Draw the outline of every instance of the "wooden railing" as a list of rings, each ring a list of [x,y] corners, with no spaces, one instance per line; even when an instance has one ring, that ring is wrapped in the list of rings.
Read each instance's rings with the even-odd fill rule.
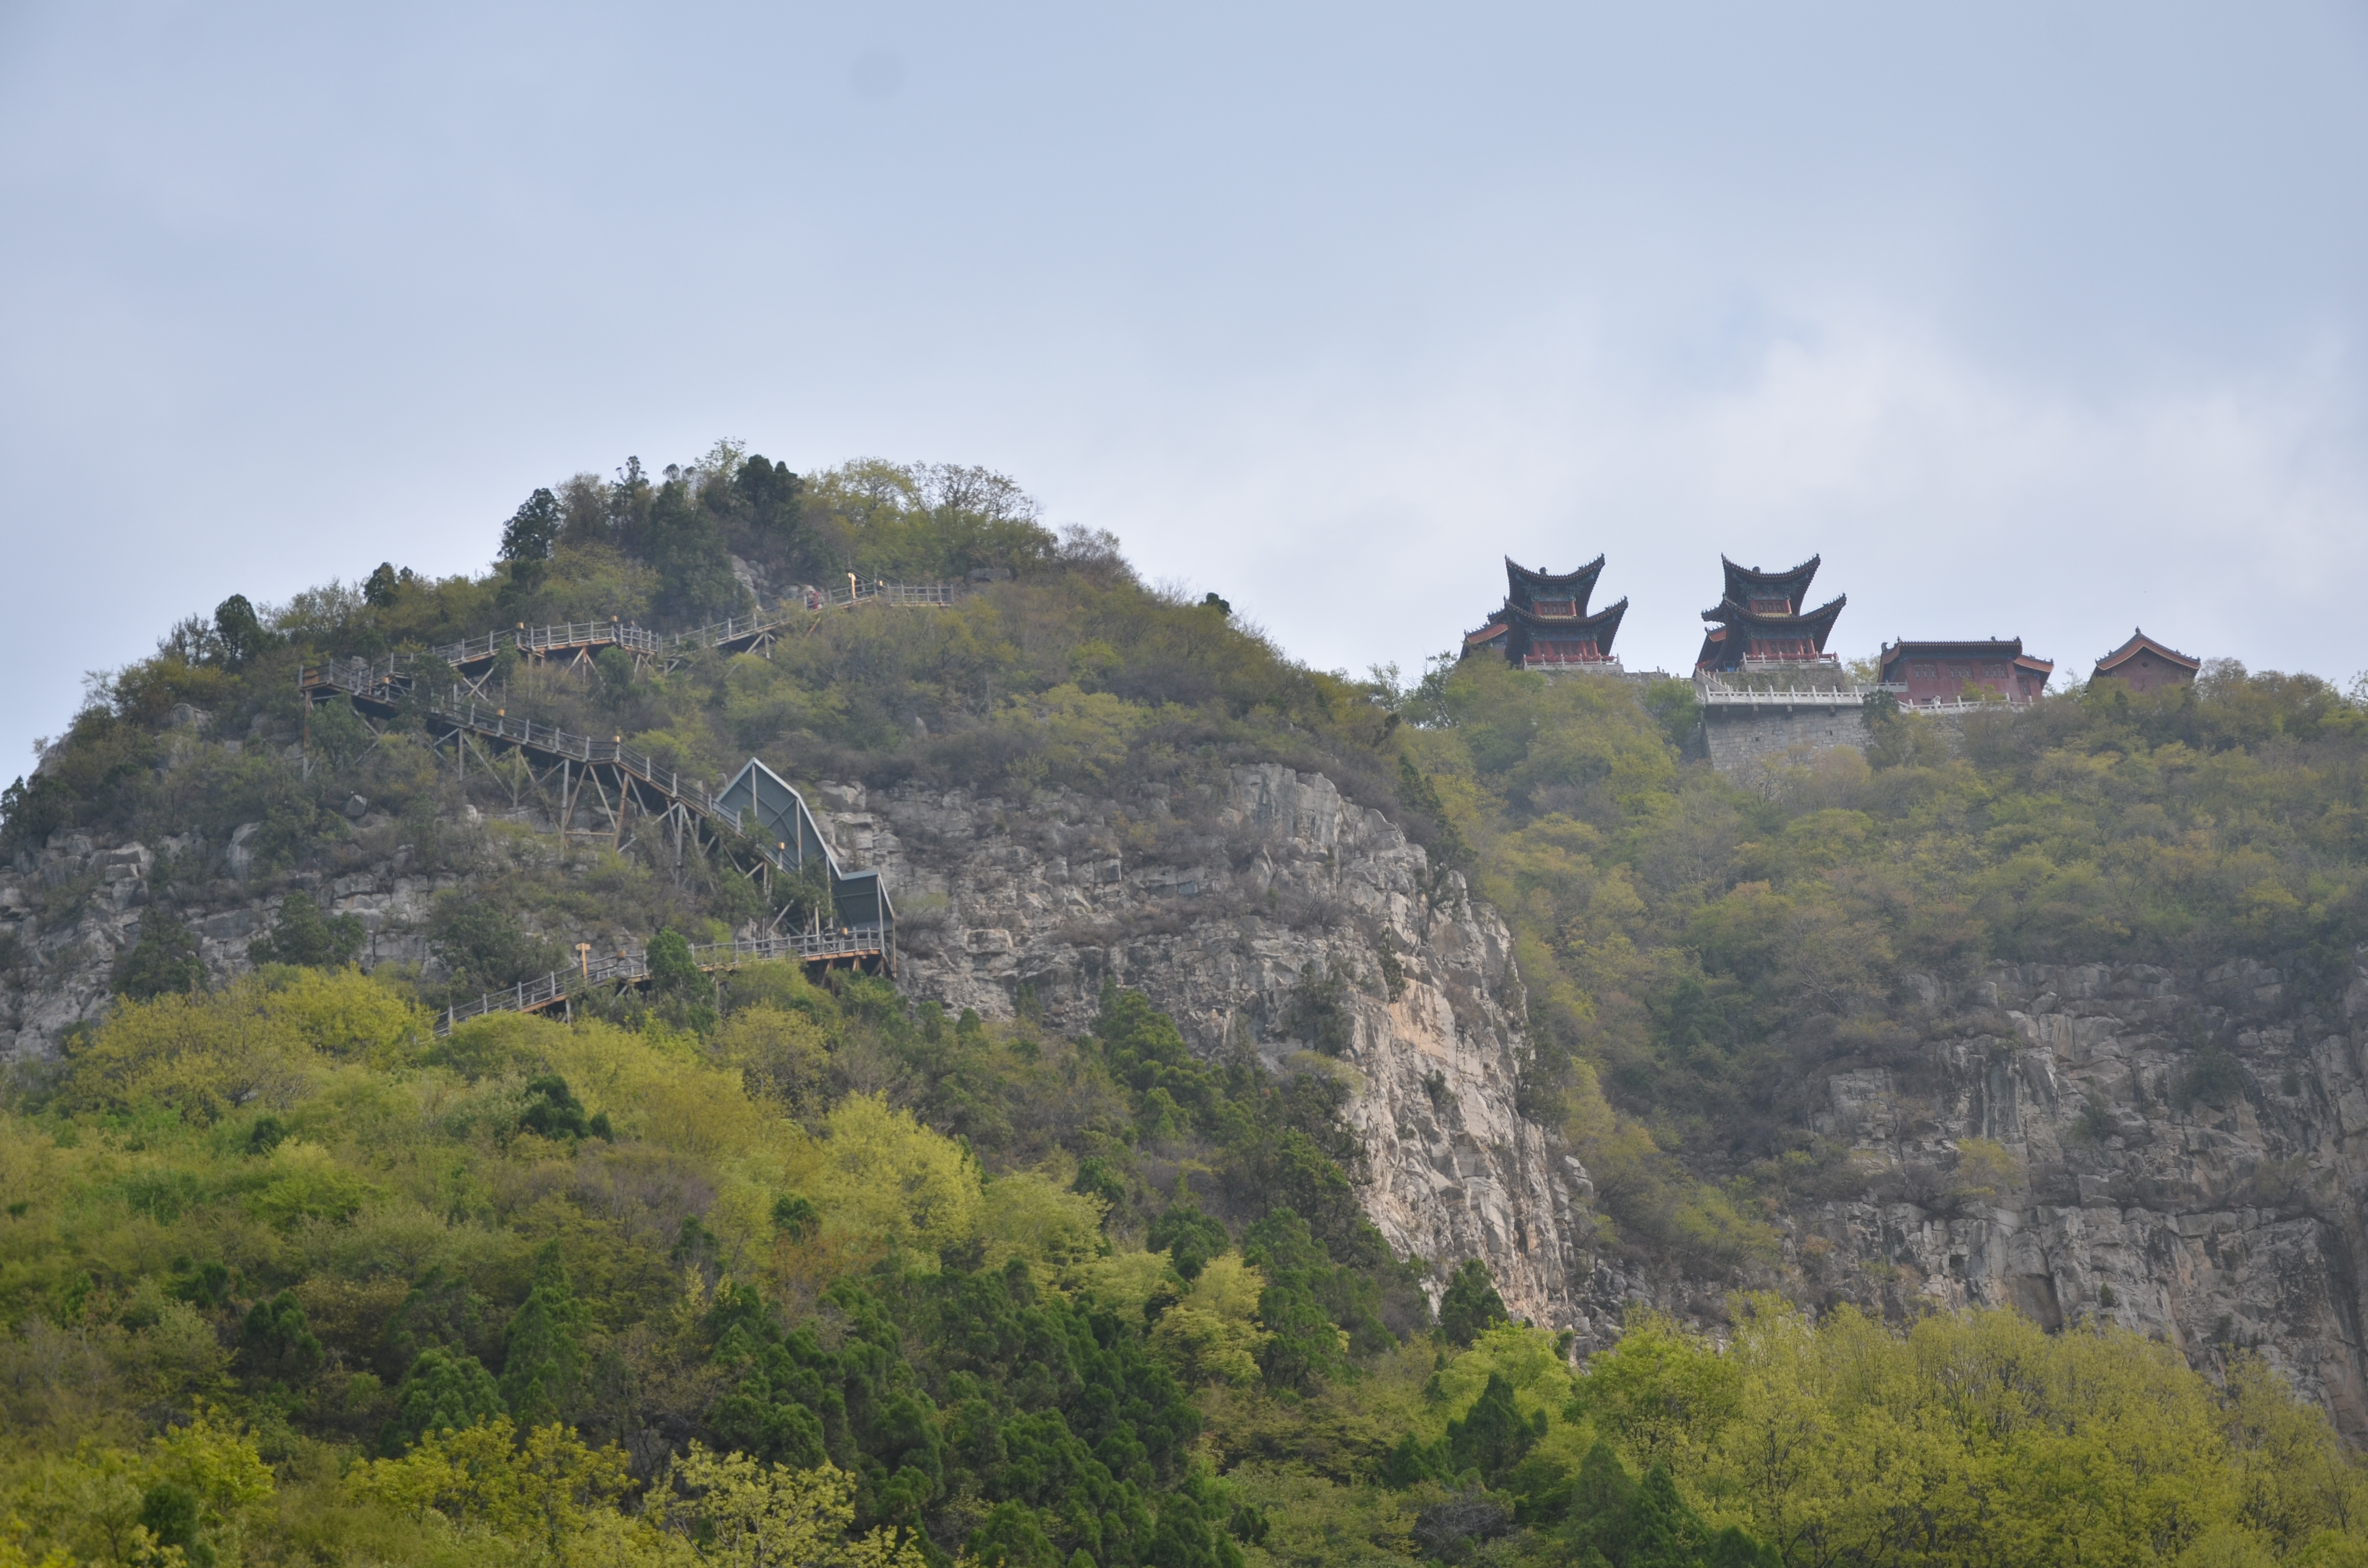
[[[613,765],[698,812],[726,822],[737,832],[741,827],[740,812],[721,803],[702,782],[682,780],[677,773],[619,741],[603,742],[587,735],[578,735],[486,709],[473,699],[461,699],[457,693],[446,702],[429,705],[429,716],[495,739],[579,762]]]
[[[437,1027],[438,1035],[447,1034],[458,1024],[495,1012],[536,1011],[603,985],[628,985],[644,983],[652,977],[646,949],[629,949],[480,997],[477,1002],[447,1007]],[[884,928],[877,925],[828,931],[690,945],[692,961],[704,972],[730,970],[752,962],[789,958],[813,963],[881,956],[886,948]]]
[[[529,655],[614,645],[655,657],[755,639],[787,627],[791,615],[868,602],[912,608],[943,608],[956,603],[965,585],[859,583],[851,588],[814,589],[777,611],[748,617],[732,617],[679,633],[661,633],[615,619],[497,631],[416,653],[393,653],[373,661],[353,660],[302,667],[299,679],[305,689],[330,688],[367,697],[407,687],[422,658],[432,658],[459,668],[489,661],[507,645]]]

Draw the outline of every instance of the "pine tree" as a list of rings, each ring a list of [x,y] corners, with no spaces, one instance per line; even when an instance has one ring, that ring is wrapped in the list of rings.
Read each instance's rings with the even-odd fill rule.
[[[1439,1328],[1452,1344],[1467,1347],[1486,1330],[1509,1323],[1509,1317],[1484,1264],[1474,1258],[1466,1262],[1452,1278],[1439,1307]]]
[[[582,1335],[588,1322],[588,1309],[574,1296],[566,1267],[554,1243],[546,1244],[538,1258],[535,1285],[508,1324],[500,1391],[512,1416],[524,1427],[560,1420],[575,1401],[583,1369]]]
[[[186,926],[153,905],[142,914],[139,939],[121,960],[116,977],[117,991],[134,1001],[146,1001],[162,994],[192,993],[204,989],[208,971],[199,957],[197,939]]]

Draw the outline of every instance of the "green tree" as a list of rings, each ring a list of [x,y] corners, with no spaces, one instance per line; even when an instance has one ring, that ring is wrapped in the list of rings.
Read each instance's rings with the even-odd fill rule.
[[[746,606],[746,595],[734,573],[717,518],[707,508],[694,504],[685,480],[670,479],[659,490],[652,506],[642,554],[659,574],[661,587],[653,608],[663,624],[690,627],[736,613]]]
[[[1484,1263],[1477,1259],[1467,1260],[1451,1278],[1439,1307],[1439,1329],[1452,1344],[1468,1347],[1484,1331],[1508,1323],[1509,1316]]]
[[[527,1102],[519,1116],[520,1128],[554,1140],[580,1141],[589,1136],[614,1140],[607,1112],[590,1116],[561,1074],[542,1074],[529,1080],[526,1085]]]
[[[547,561],[553,553],[564,519],[564,512],[552,490],[538,487],[504,525],[498,559],[510,562]]]
[[[149,1487],[142,1497],[139,1522],[158,1547],[177,1549],[190,1568],[211,1568],[216,1560],[215,1550],[200,1534],[201,1502],[193,1491],[171,1482],[164,1482]]]
[[[547,1244],[538,1256],[535,1284],[506,1329],[506,1355],[499,1386],[506,1407],[520,1422],[532,1426],[564,1419],[575,1403],[584,1365],[582,1337],[589,1321],[589,1308],[575,1297],[568,1271],[555,1244]]]
[[[1145,1239],[1146,1247],[1154,1251],[1167,1250],[1177,1274],[1188,1282],[1195,1278],[1210,1260],[1223,1255],[1232,1244],[1224,1223],[1200,1209],[1189,1187],[1179,1182],[1179,1199],[1153,1221]]]
[[[1492,1371],[1482,1393],[1463,1417],[1449,1422],[1446,1437],[1447,1453],[1455,1474],[1476,1468],[1486,1483],[1494,1486],[1522,1460],[1544,1430],[1546,1423],[1542,1412],[1533,1423],[1521,1417],[1516,1406],[1512,1384],[1499,1372]]]
[[[242,1321],[239,1355],[250,1378],[262,1381],[298,1385],[310,1381],[324,1363],[324,1349],[292,1292],[284,1290],[268,1301],[257,1301]]]
[[[711,982],[699,966],[685,936],[669,926],[661,928],[649,943],[646,953],[653,994],[661,997],[676,998],[705,995],[711,989]]]
[[[234,594],[218,605],[214,616],[215,635],[225,663],[236,668],[277,642],[245,596]]]
[[[336,969],[357,962],[367,936],[362,921],[353,915],[324,916],[311,895],[299,890],[287,895],[268,934],[249,942],[249,957],[256,961]]]
[[[522,982],[538,979],[563,967],[564,956],[556,946],[529,935],[515,917],[479,898],[451,892],[439,895],[428,915],[429,949],[448,967],[456,996],[510,988]]]
[[[379,1453],[391,1457],[398,1455],[429,1433],[466,1428],[507,1413],[496,1381],[476,1358],[463,1351],[432,1347],[419,1354],[395,1392],[394,1410],[379,1436]]]
[[[145,1001],[163,994],[193,993],[204,989],[209,975],[199,955],[197,938],[184,925],[153,904],[142,914],[139,937],[119,963],[115,979],[118,992],[136,1001]]]

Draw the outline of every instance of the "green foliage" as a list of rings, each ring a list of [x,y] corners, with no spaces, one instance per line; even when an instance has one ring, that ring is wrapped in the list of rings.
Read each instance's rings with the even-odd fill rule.
[[[244,665],[273,645],[274,639],[245,596],[233,594],[215,608],[212,627],[224,663],[235,667]]]
[[[466,1428],[508,1413],[499,1388],[486,1369],[468,1352],[432,1346],[419,1353],[395,1392],[393,1412],[380,1434],[378,1449],[381,1455],[394,1457],[433,1432]]]
[[[589,1114],[562,1075],[548,1073],[528,1080],[524,1087],[525,1102],[518,1116],[518,1127],[545,1138],[576,1140],[593,1136],[613,1141],[613,1129],[607,1110]]]
[[[2206,1040],[2193,1052],[2173,1084],[2173,1103],[2183,1111],[2200,1103],[2216,1109],[2228,1108],[2243,1096],[2247,1085],[2243,1071],[2237,1059],[2214,1040]]]
[[[1440,1301],[1439,1312],[1439,1330],[1452,1345],[1468,1348],[1482,1333],[1510,1321],[1485,1265],[1479,1259],[1467,1260],[1451,1278]]]
[[[154,904],[142,915],[138,938],[119,962],[115,976],[117,991],[134,1001],[144,1001],[166,994],[193,993],[204,989],[208,972],[199,956],[196,937],[182,924]]]
[[[1476,1471],[1486,1483],[1499,1483],[1527,1454],[1547,1427],[1544,1412],[1539,1412],[1533,1421],[1522,1417],[1516,1406],[1512,1386],[1501,1373],[1492,1372],[1482,1394],[1463,1416],[1448,1423],[1444,1446],[1451,1473]]]
[[[693,959],[687,938],[679,932],[670,927],[659,930],[649,942],[647,955],[653,991],[659,996],[677,997],[700,994],[708,989],[709,982]]]
[[[552,490],[538,487],[503,527],[498,557],[505,562],[541,562],[554,553],[564,522],[563,509]]]
[[[565,955],[556,944],[530,936],[517,917],[479,898],[454,892],[439,894],[431,909],[427,930],[430,949],[450,971],[452,994],[456,1000],[509,987],[542,977],[565,966]]]
[[[831,610],[763,657],[703,656],[656,671],[612,649],[587,677],[510,663],[494,677],[510,713],[632,742],[710,781],[752,751],[815,777],[1158,795],[1128,855],[1202,829],[1233,761],[1317,768],[1424,844],[1434,907],[1466,878],[1510,920],[1532,1022],[1520,1101],[1583,1156],[1611,1221],[1597,1240],[1702,1272],[1764,1267],[1771,1189],[1834,1162],[1782,1142],[1789,1096],[1831,1052],[1886,1050],[1918,1026],[1907,975],[1963,979],[1987,960],[2264,958],[2323,997],[2368,925],[2359,708],[2317,681],[2217,666],[2187,692],[2089,691],[1941,736],[1922,721],[1878,712],[1866,753],[1780,770],[1759,795],[1680,761],[1698,721],[1689,687],[1543,680],[1482,661],[1436,668],[1410,692],[1297,667],[1224,609],[1146,589],[1103,537],[1051,535],[1010,482],[980,471],[860,463],[807,477],[722,442],[695,466],[573,479],[529,498],[494,574],[434,582],[391,567],[272,609],[230,600],[108,682],[36,776],[6,792],[0,848],[37,852],[61,828],[201,844],[158,867],[119,1005],[0,1119],[0,1175],[22,1198],[0,1224],[0,1469],[33,1550],[123,1561],[134,1528],[189,1561],[750,1561],[792,1539],[806,1561],[1212,1563],[1954,1562],[2145,1561],[2345,1561],[2363,1507],[2358,1469],[2319,1416],[2252,1360],[2232,1357],[2225,1393],[2126,1335],[1938,1315],[1907,1331],[1742,1302],[1725,1350],[1646,1317],[1574,1375],[1553,1336],[1511,1325],[1484,1267],[1451,1273],[1433,1339],[1418,1263],[1395,1257],[1361,1213],[1364,1152],[1345,1119],[1352,984],[1400,993],[1415,966],[1302,976],[1280,1022],[1312,1051],[1278,1076],[1229,1046],[1203,1057],[1143,996],[1112,988],[1085,1037],[1053,1036],[1026,991],[1010,1024],[908,1006],[885,982],[760,965],[717,982],[688,964],[689,933],[829,913],[811,880],[756,889],[723,862],[625,842],[561,855],[514,822],[516,773],[440,766],[409,710],[374,733],[342,708],[316,710],[303,762],[289,699],[297,663],[424,647],[518,620],[628,618],[676,628],[746,607],[732,554],[782,584],[976,577],[951,608]],[[568,941],[654,942],[655,997],[606,1021],[488,1017],[437,1040],[405,983],[336,971],[358,944],[302,890],[393,858],[413,877],[467,872],[427,931],[454,1000],[567,967]],[[246,826],[252,890],[282,902],[254,955],[283,966],[208,994],[190,936],[167,913]],[[2242,1069],[2199,1038],[2172,1089],[2189,1108],[2236,1106]],[[2005,1151],[1964,1140],[1952,1190],[1966,1199],[2027,1179]],[[69,924],[97,890],[92,878],[43,891],[38,920]]]
[[[352,915],[324,916],[313,898],[301,891],[288,893],[269,932],[249,943],[248,955],[255,962],[334,968],[357,962],[367,937],[361,919]]]
[[[268,1301],[257,1301],[245,1315],[240,1329],[240,1358],[247,1376],[256,1381],[297,1384],[306,1382],[321,1369],[324,1354],[322,1343],[310,1328],[302,1307],[290,1292],[283,1290]]]
[[[1353,1017],[1346,1004],[1348,990],[1346,979],[1337,973],[1304,977],[1292,991],[1281,1022],[1283,1032],[1323,1055],[1337,1057],[1346,1054],[1353,1043]]]
[[[1153,1220],[1144,1242],[1151,1250],[1168,1252],[1176,1274],[1188,1282],[1197,1278],[1208,1262],[1229,1249],[1232,1241],[1222,1221],[1202,1211],[1186,1186],[1177,1201]]]
[[[501,1401],[510,1414],[532,1426],[561,1419],[574,1409],[584,1371],[583,1338],[589,1321],[589,1308],[575,1298],[563,1255],[555,1244],[546,1244],[536,1262],[535,1283],[506,1329],[504,1367],[500,1383]]]
[[[1511,922],[1533,1028],[1520,1089],[1524,1111],[1557,1128],[1587,1164],[1620,1247],[1716,1275],[1764,1267],[1777,1250],[1757,1210],[1791,1155],[1799,1085],[1836,1055],[1906,1042],[1923,1028],[1908,975],[1962,983],[1991,959],[2198,966],[2248,953],[2278,965],[2325,1005],[2352,946],[2368,937],[2368,836],[2359,832],[2368,713],[2319,681],[2215,664],[2195,687],[2136,699],[2109,683],[2021,711],[1968,719],[1959,745],[1915,717],[1876,710],[1867,748],[1777,767],[1757,793],[1679,761],[1690,709],[1670,691],[1544,678],[1478,659],[1437,667],[1400,702],[1409,793],[1472,846],[1474,883]],[[2234,1060],[2202,1045],[2173,1088],[2179,1104],[2226,1106],[2245,1091]],[[1712,1184],[1696,1174],[1707,1165],[1752,1174]]]

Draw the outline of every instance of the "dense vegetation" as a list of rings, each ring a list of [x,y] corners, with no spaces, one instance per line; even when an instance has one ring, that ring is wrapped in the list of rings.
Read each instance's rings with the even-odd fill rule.
[[[1696,722],[1690,689],[1671,685],[1644,695],[1605,682],[1556,682],[1480,661],[1439,668],[1396,700],[1404,744],[1447,846],[1515,926],[1533,1023],[1530,1109],[1580,1145],[1626,1243],[1649,1256],[1685,1256],[1709,1270],[1749,1266],[1769,1245],[1750,1210],[1804,1183],[1859,1190],[1863,1180],[1802,1132],[1798,1087],[1823,1063],[1896,1061],[1928,1031],[2012,1034],[2004,1020],[1931,1016],[1911,1001],[1910,974],[1968,980],[1992,960],[2147,962],[2193,971],[2248,956],[2287,971],[2303,1006],[2332,1017],[2356,945],[2368,940],[2368,702],[2316,680],[2214,664],[2198,686],[2137,698],[2110,681],[2055,698],[2022,714],[1973,715],[1956,747],[1927,720],[1884,712],[1865,754],[1839,749],[1776,771],[1768,792],[1740,789],[1679,754]],[[2199,1016],[2184,1036],[2223,1105],[2245,1085]]]
[[[1072,1041],[905,1006],[877,981],[817,990],[792,968],[739,972],[706,1034],[668,1025],[666,998],[632,1027],[496,1017],[439,1039],[399,990],[355,972],[274,967],[221,992],[121,1005],[50,1088],[1,1119],[0,1313],[0,1503],[14,1520],[0,1562],[922,1562],[1197,1564],[1953,1562],[2353,1562],[2364,1479],[2318,1415],[2248,1360],[2221,1394],[2157,1344],[2090,1329],[2051,1339],[2010,1313],[1927,1321],[1904,1335],[1842,1310],[1815,1327],[1774,1297],[1746,1301],[1725,1353],[1650,1318],[1574,1376],[1551,1334],[1510,1324],[1476,1267],[1456,1276],[1437,1324],[1350,1203],[1325,1084],[1200,1063],[1138,995],[1112,992],[1092,1037]]]
[[[1212,853],[1195,810],[1238,759],[1319,768],[1469,878],[1512,922],[1533,1022],[1523,1106],[1587,1159],[1607,1211],[1598,1244],[1697,1278],[1781,1286],[1767,1219],[1787,1190],[1858,1179],[1788,1113],[1805,1066],[1905,1051],[1926,1030],[1908,977],[1968,978],[1991,960],[2271,960],[2318,1006],[2368,925],[2368,709],[2318,681],[2216,665],[2196,689],[2142,699],[2102,687],[1968,723],[1962,744],[1886,713],[1867,752],[1809,759],[1748,791],[1688,761],[1691,694],[1440,663],[1410,686],[1298,667],[1226,608],[1146,588],[1103,536],[1051,534],[1009,482],[977,471],[862,464],[804,477],[723,444],[699,465],[538,490],[507,523],[492,574],[430,581],[393,565],[272,608],[233,598],[102,685],[34,777],[6,792],[0,855],[79,831],[158,851],[114,1009],[53,1067],[19,1073],[0,1121],[1,1562],[796,1561],[1098,1563],[2057,1562],[2360,1562],[2360,1477],[2320,1418],[2241,1356],[2203,1379],[2153,1345],[2085,1325],[2051,1340],[2009,1315],[1890,1325],[1737,1296],[1722,1351],[1650,1319],[1574,1373],[1552,1336],[1511,1322],[1476,1265],[1444,1277],[1438,1312],[1359,1211],[1363,1166],[1334,1077],[1196,1059],[1144,997],[1113,991],[1085,1037],[916,1006],[879,983],[745,970],[720,991],[665,963],[655,994],[570,1024],[496,1017],[436,1039],[422,1007],[555,968],[570,942],[712,937],[770,912],[721,859],[677,880],[635,852],[570,852],[497,815],[522,780],[439,768],[413,714],[373,727],[340,705],[296,710],[295,666],[569,618],[682,627],[749,608],[734,557],[769,582],[975,579],[951,610],[829,614],[764,658],[705,656],[663,673],[608,654],[589,677],[504,663],[492,687],[511,712],[607,734],[714,780],[753,752],[795,778],[953,781],[1016,795],[1050,785],[1162,804],[1132,818],[1136,858]],[[378,965],[359,923],[323,908],[327,878],[388,859],[468,881],[428,922],[447,981]],[[276,904],[253,977],[211,987],[187,914],[263,892]],[[35,887],[34,937],[81,920],[99,889],[82,878]],[[2192,1046],[2225,1100],[2250,1089],[2203,1033]],[[48,959],[22,935],[0,946],[0,970],[28,978]]]

